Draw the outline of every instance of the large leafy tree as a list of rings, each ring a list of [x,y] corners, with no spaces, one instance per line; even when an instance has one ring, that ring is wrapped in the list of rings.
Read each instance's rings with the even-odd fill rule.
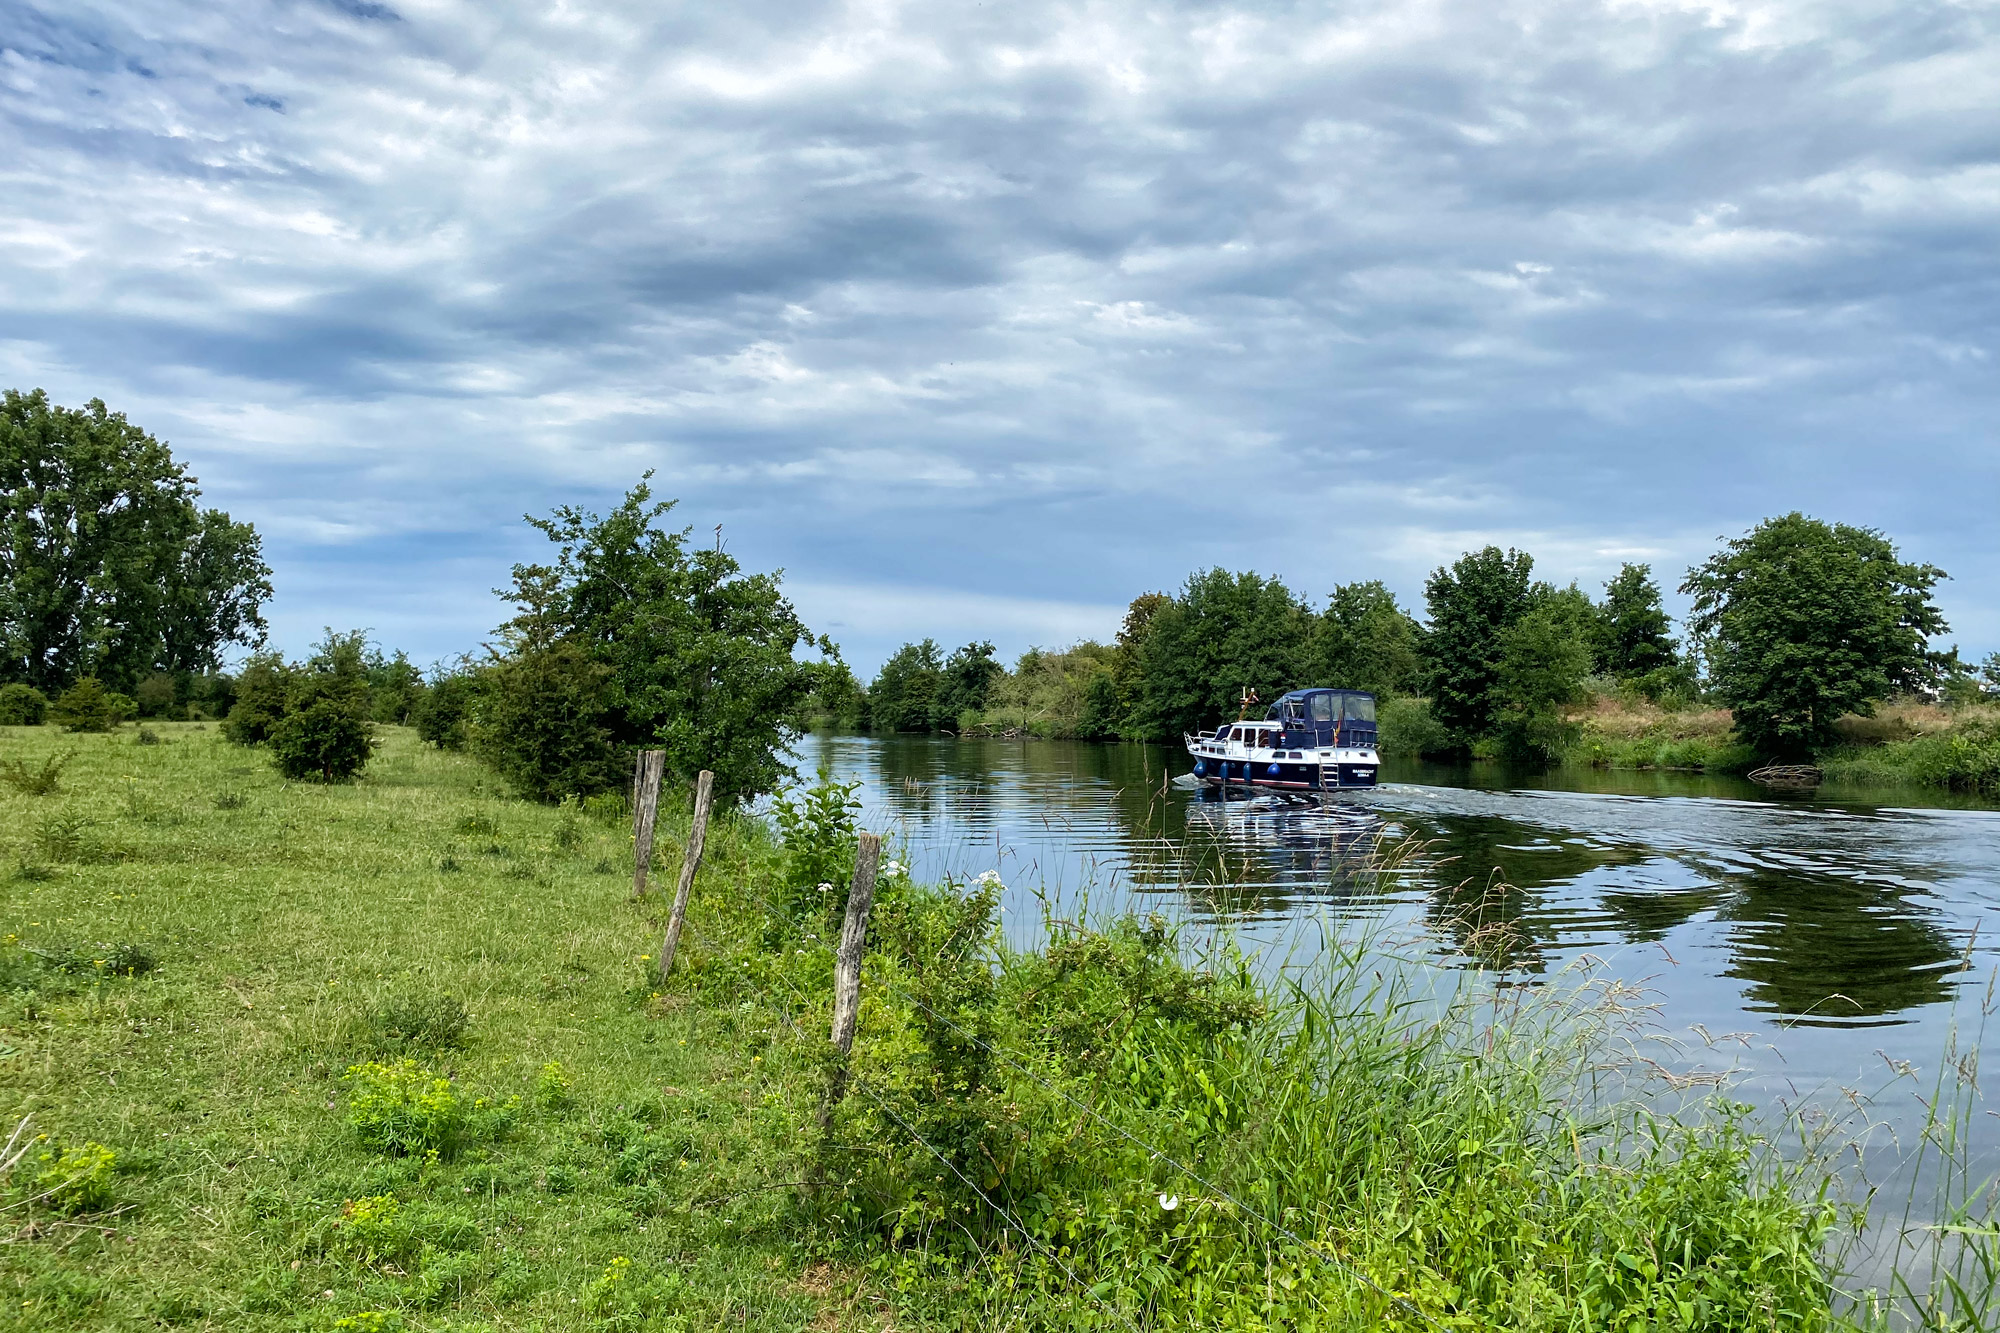
[[[874,727],[889,731],[925,731],[933,728],[944,688],[944,664],[937,643],[928,637],[920,643],[906,643],[886,661],[869,689],[870,720]]]
[[[1280,580],[1216,568],[1190,576],[1180,595],[1151,611],[1142,648],[1140,712],[1148,735],[1169,737],[1237,716],[1242,689],[1253,688],[1265,702],[1302,682],[1311,612]]]
[[[516,566],[514,599],[523,611],[515,623],[515,652],[536,654],[536,679],[547,689],[550,674],[575,676],[563,659],[588,664],[600,682],[567,704],[586,732],[601,729],[618,750],[644,746],[665,749],[668,772],[685,778],[704,768],[714,771],[719,799],[744,800],[772,791],[789,772],[783,756],[807,724],[822,664],[799,656],[801,650],[836,655],[832,642],[808,631],[781,592],[779,574],[746,573],[727,551],[690,546],[687,533],[659,526],[674,502],[654,502],[644,480],[604,518],[567,506],[531,523],[558,546],[554,563]],[[580,782],[597,772],[594,741],[573,757]],[[494,682],[495,709],[504,708],[504,674]]]
[[[995,645],[987,641],[975,641],[958,648],[944,664],[942,686],[933,724],[940,727],[956,728],[963,713],[984,711],[991,701],[996,682],[1006,674],[1005,668],[995,659]]]
[[[266,628],[260,610],[272,591],[257,532],[220,511],[200,509],[198,486],[162,443],[95,399],[79,410],[54,406],[43,392],[8,391],[0,401],[0,678],[23,681],[52,694],[86,673],[126,690],[153,672],[194,673],[216,670],[228,646],[261,646]]]
[[[1337,585],[1323,614],[1313,619],[1307,647],[1307,673],[1310,684],[1367,690],[1385,698],[1412,692],[1420,686],[1421,668],[1418,656],[1419,626],[1399,607],[1394,596],[1380,580]]]
[[[1532,608],[1532,557],[1526,553],[1488,546],[1434,572],[1425,584],[1429,625],[1423,641],[1423,659],[1432,712],[1458,745],[1467,747],[1493,729],[1500,701],[1496,693],[1508,632]]]
[[[1681,590],[1695,598],[1689,625],[1703,646],[1715,692],[1733,711],[1738,733],[1762,753],[1776,757],[1802,757],[1832,742],[1834,721],[1844,713],[1871,714],[1876,703],[1895,691],[1926,687],[1937,679],[1939,657],[1928,649],[1928,639],[1948,628],[1930,593],[1946,575],[1934,565],[1906,563],[1878,530],[1822,522],[1795,512],[1765,521],[1689,572]]]
[[[1597,612],[1596,663],[1600,670],[1622,678],[1639,677],[1676,664],[1675,644],[1669,633],[1671,622],[1661,603],[1661,593],[1648,565],[1627,563],[1605,586],[1605,598]]]

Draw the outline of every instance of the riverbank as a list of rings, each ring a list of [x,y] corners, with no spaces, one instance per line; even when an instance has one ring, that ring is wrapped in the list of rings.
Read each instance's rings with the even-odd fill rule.
[[[52,794],[0,793],[7,941],[0,1106],[52,1138],[9,1177],[0,1327],[735,1329],[1408,1326],[1831,1327],[1821,1245],[1837,1226],[1805,1168],[1790,1168],[1726,1111],[1657,1132],[1641,1102],[1590,1111],[1577,1089],[1630,1017],[1584,991],[1474,992],[1445,1013],[1398,1006],[1367,968],[1333,962],[1303,991],[1269,995],[1223,957],[1211,974],[1188,972],[1157,928],[1059,929],[1045,950],[992,953],[993,897],[884,880],[851,1093],[824,1141],[818,1133],[833,912],[845,834],[831,801],[788,850],[757,821],[729,817],[713,828],[681,969],[664,988],[649,972],[660,905],[629,901],[629,837],[616,802],[560,811],[507,799],[478,767],[393,731],[362,783],[334,788],[282,784],[262,758],[193,725],[99,737],[6,731],[5,759],[75,752]],[[660,863],[673,866],[686,818],[672,802]]]

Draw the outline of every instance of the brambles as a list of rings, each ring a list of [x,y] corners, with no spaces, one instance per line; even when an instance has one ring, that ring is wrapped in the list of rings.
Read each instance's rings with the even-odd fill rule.
[[[379,1050],[396,1053],[418,1050],[443,1051],[463,1048],[470,1018],[462,1003],[452,996],[440,994],[420,995],[405,994],[391,997],[375,1007],[367,1018],[373,1044]]]
[[[0,687],[0,726],[41,726],[46,719],[50,702],[41,691],[25,683],[13,682]]]
[[[150,728],[142,725],[138,729],[134,740],[135,744],[143,746],[155,746],[161,744],[161,737]]]

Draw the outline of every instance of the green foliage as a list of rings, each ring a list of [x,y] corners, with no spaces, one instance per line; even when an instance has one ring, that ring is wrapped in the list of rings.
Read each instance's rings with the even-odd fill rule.
[[[821,664],[815,682],[811,699],[812,711],[816,721],[846,728],[863,727],[869,724],[869,696],[845,662],[835,658]]]
[[[358,632],[341,635],[329,629],[310,660],[288,671],[284,713],[270,728],[269,739],[275,765],[289,779],[331,783],[351,780],[363,770],[376,744],[368,718],[370,696],[363,636]]]
[[[39,390],[26,394],[10,390],[0,400],[0,675],[54,693],[86,675],[128,686],[155,672],[216,670],[227,646],[261,644],[265,630],[260,607],[273,595],[257,532],[220,511],[199,509],[197,486],[163,444],[94,399],[82,409],[58,408]]]
[[[1311,613],[1282,582],[1251,573],[1233,574],[1218,568],[1190,576],[1180,595],[1151,614],[1141,652],[1141,683],[1138,710],[1147,735],[1170,738],[1238,715],[1243,689],[1250,688],[1267,702],[1297,684],[1305,667],[1304,650]]]
[[[671,532],[657,525],[673,503],[650,504],[650,488],[642,481],[604,518],[567,506],[532,524],[559,547],[554,565],[517,565],[513,599],[522,612],[504,633],[510,652],[581,653],[581,663],[558,657],[559,674],[573,683],[569,721],[576,734],[565,769],[577,780],[557,793],[586,795],[622,777],[622,763],[593,783],[599,729],[618,753],[638,746],[665,749],[669,775],[690,782],[702,768],[715,772],[717,799],[730,804],[774,791],[788,771],[783,757],[806,725],[822,667],[796,655],[803,648],[834,656],[833,644],[807,630],[781,592],[777,574],[749,574],[724,550],[690,548],[687,531]],[[525,723],[524,710],[488,707],[480,725],[487,736],[503,742],[509,726]],[[493,703],[510,688],[510,678],[496,673]],[[556,791],[556,783],[534,782],[541,793]],[[585,663],[602,676],[581,672]]]
[[[21,760],[0,762],[0,781],[23,795],[38,796],[53,794],[60,790],[60,778],[63,770],[74,757],[74,751],[46,755],[38,768],[31,769]]]
[[[1374,693],[1381,702],[1422,689],[1422,671],[1417,649],[1422,630],[1398,605],[1393,594],[1378,580],[1337,585],[1323,614],[1313,620],[1306,649],[1305,675],[1297,683],[1364,690]]]
[[[1590,669],[1589,605],[1574,588],[1540,597],[1537,605],[1502,632],[1501,655],[1491,695],[1495,705],[1495,728],[1504,755],[1515,762],[1544,765],[1557,763],[1576,741],[1580,728],[1566,718],[1564,710],[1579,698],[1581,682]]]
[[[784,851],[780,885],[783,902],[795,921],[830,920],[843,909],[855,865],[856,821],[862,803],[854,797],[859,781],[837,782],[824,770],[811,787],[780,795],[771,806]]]
[[[943,725],[944,663],[936,642],[927,638],[920,643],[905,644],[886,661],[868,691],[871,726],[884,731],[929,731]]]
[[[473,750],[523,796],[554,805],[567,796],[596,794],[619,783],[630,768],[613,735],[619,722],[612,705],[612,669],[593,658],[581,643],[548,637],[524,615],[507,633],[508,651],[485,668],[473,736]]]
[[[30,1182],[31,1197],[59,1212],[72,1215],[103,1212],[112,1204],[117,1155],[114,1150],[95,1142],[87,1142],[79,1146],[45,1149],[35,1156],[35,1170]]]
[[[1681,589],[1695,597],[1690,627],[1702,643],[1715,694],[1732,709],[1740,736],[1760,751],[1775,757],[1800,757],[1833,744],[1835,722],[1843,713],[1867,714],[1894,691],[1930,685],[1939,673],[1927,639],[1947,628],[1930,591],[1945,574],[1934,566],[1905,563],[1879,531],[1821,522],[1795,513],[1766,521],[1690,572]]]
[[[560,1061],[549,1061],[544,1064],[538,1074],[535,1091],[535,1102],[545,1109],[557,1111],[565,1109],[574,1103],[574,1086],[572,1080]]]
[[[50,702],[40,690],[21,682],[0,685],[0,726],[40,726],[46,721]]]
[[[370,646],[363,657],[368,693],[368,718],[377,722],[399,725],[411,724],[422,708],[427,689],[421,673],[401,650],[386,658],[379,648]]]
[[[1661,593],[1649,565],[1625,563],[1616,576],[1605,584],[1605,597],[1597,612],[1595,631],[1595,669],[1620,678],[1640,678],[1675,668],[1678,661],[1674,642],[1668,633],[1671,623],[1661,603]]]
[[[148,718],[176,718],[185,716],[185,710],[180,701],[179,685],[174,675],[156,671],[139,681],[133,691],[133,698],[138,716]]]
[[[349,1088],[348,1123],[365,1145],[394,1155],[447,1154],[459,1148],[466,1131],[469,1107],[448,1079],[436,1075],[407,1057],[394,1063],[368,1062],[349,1067],[342,1080]]]
[[[1381,704],[1378,713],[1378,733],[1380,754],[1399,757],[1446,757],[1458,751],[1458,744],[1444,726],[1435,719],[1426,700],[1408,697],[1396,697]]]
[[[420,1051],[444,1051],[464,1048],[470,1018],[462,1002],[452,996],[436,993],[405,993],[390,996],[373,1007],[368,1014],[368,1029],[372,1043],[377,1050],[392,1054]]]
[[[1423,647],[1431,712],[1463,749],[1492,731],[1500,703],[1495,696],[1507,631],[1528,611],[1530,603],[1532,558],[1525,553],[1489,546],[1461,557],[1452,567],[1435,570],[1426,583],[1429,624]]]
[[[413,710],[411,721],[422,740],[442,750],[461,750],[467,745],[483,682],[480,673],[468,664],[462,664],[459,669],[435,675]]]
[[[230,740],[240,745],[248,746],[266,743],[288,708],[291,691],[291,670],[278,653],[256,653],[246,663],[235,683],[232,706],[224,724],[224,732]]]
[[[132,716],[136,710],[131,700],[122,694],[107,690],[96,677],[87,676],[78,680],[57,698],[49,712],[50,719],[71,732],[105,732],[113,729]]]

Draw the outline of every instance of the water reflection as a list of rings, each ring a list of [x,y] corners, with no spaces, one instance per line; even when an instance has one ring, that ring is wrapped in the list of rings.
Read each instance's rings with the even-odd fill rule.
[[[1884,810],[1820,799],[1775,800],[1744,783],[1678,774],[1555,774],[1516,789],[1478,786],[1492,774],[1401,765],[1385,770],[1387,786],[1318,806],[1269,798],[1223,801],[1173,785],[1186,756],[1147,746],[815,736],[804,759],[862,779],[868,820],[900,829],[922,873],[966,877],[997,867],[1018,894],[1031,887],[1194,920],[1231,922],[1281,941],[1288,926],[1330,912],[1336,920],[1386,922],[1427,932],[1443,961],[1535,978],[1580,956],[1652,945],[1714,1010],[1832,1026],[1876,1026],[1950,999],[1981,912],[2000,903],[2000,821],[1989,812]],[[1365,870],[1384,846],[1411,849],[1389,876]]]

